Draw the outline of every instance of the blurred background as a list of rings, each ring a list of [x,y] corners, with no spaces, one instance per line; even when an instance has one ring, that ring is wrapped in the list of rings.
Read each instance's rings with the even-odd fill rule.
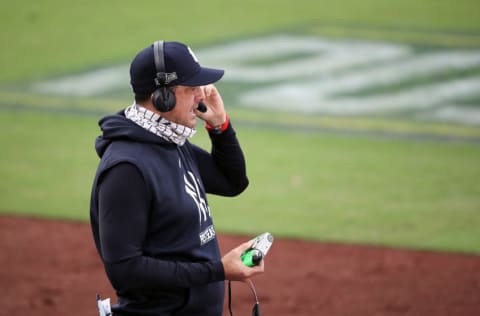
[[[254,234],[266,231],[281,237],[475,253],[480,253],[480,79],[480,4],[475,0],[361,1],[276,0],[229,2],[220,0],[161,3],[157,1],[32,1],[0,2],[0,42],[0,145],[0,213],[88,221],[90,190],[98,160],[93,147],[95,138],[100,132],[97,123],[102,116],[127,107],[133,100],[129,84],[128,69],[130,61],[137,52],[159,39],[185,42],[192,48],[202,65],[226,69],[226,75],[218,85],[245,152],[251,185],[244,194],[232,199],[209,197],[218,232]],[[191,141],[208,149],[209,142],[203,131]]]

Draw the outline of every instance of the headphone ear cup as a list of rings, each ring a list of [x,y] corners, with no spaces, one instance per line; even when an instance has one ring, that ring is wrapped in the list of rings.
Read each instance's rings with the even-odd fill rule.
[[[176,102],[176,99],[175,95],[169,88],[165,87],[162,87],[155,90],[152,95],[152,102],[155,108],[156,109],[161,112],[168,112],[172,110],[175,106]]]

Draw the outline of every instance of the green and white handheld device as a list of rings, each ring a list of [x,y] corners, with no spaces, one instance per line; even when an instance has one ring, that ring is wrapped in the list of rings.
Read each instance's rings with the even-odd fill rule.
[[[270,233],[266,232],[254,238],[253,245],[246,251],[241,255],[241,259],[243,263],[247,266],[252,267],[258,265],[262,259],[266,256],[269,250],[272,245],[274,238]]]

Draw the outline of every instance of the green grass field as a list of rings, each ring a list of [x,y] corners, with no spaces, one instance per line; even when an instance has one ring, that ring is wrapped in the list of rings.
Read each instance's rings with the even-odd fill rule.
[[[348,37],[360,32],[362,37],[410,41],[418,39],[418,30],[444,32],[439,36],[435,34],[420,34],[422,41],[435,39],[441,43],[447,44],[451,41],[467,39],[470,46],[472,41],[478,44],[480,14],[476,0],[445,0],[440,2],[433,0],[414,1],[410,0],[396,2],[377,0],[354,1],[310,0],[293,1],[283,0],[258,2],[250,0],[233,3],[217,0],[206,3],[194,1],[186,3],[169,2],[163,3],[149,0],[138,3],[129,1],[99,1],[90,0],[79,2],[48,0],[40,2],[31,0],[18,2],[3,1],[0,5],[1,28],[0,39],[3,44],[0,54],[0,83],[21,82],[28,79],[85,69],[94,66],[130,60],[140,47],[160,37],[185,41],[194,46],[262,34],[279,30],[290,30],[307,26],[313,28],[317,33]],[[393,29],[397,32],[386,32]]]
[[[52,0],[39,2],[30,1],[0,4],[1,23],[0,40],[6,44],[0,51],[0,142],[3,148],[0,157],[0,213],[6,213],[63,218],[86,221],[88,216],[90,188],[98,160],[93,149],[94,139],[99,133],[97,122],[102,114],[127,105],[131,100],[57,97],[33,94],[21,88],[35,80],[128,61],[138,49],[159,38],[177,39],[202,48],[213,43],[277,32],[284,30],[332,37],[373,39],[448,47],[480,48],[480,6],[474,1],[415,1],[391,2],[379,1],[247,1],[231,4],[220,1],[167,4],[165,8],[155,1],[130,2],[115,1],[70,3]],[[311,116],[242,109],[233,104],[230,112],[246,154],[251,185],[245,193],[233,199],[209,197],[218,231],[252,234],[269,231],[275,235],[315,240],[376,244],[403,247],[480,253],[480,187],[477,182],[480,177],[480,128],[473,126],[415,122],[401,119]],[[453,137],[453,141],[406,137],[410,133],[444,138]],[[194,141],[208,148],[208,141],[202,131]]]

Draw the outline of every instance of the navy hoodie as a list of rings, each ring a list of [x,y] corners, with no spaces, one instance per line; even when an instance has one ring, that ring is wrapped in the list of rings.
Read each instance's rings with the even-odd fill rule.
[[[212,148],[210,153],[188,142],[181,146],[169,142],[126,119],[122,112],[101,119],[99,123],[103,133],[96,141],[96,150],[101,159],[95,177],[92,189],[90,215],[94,240],[108,277],[117,294],[118,303],[112,306],[113,315],[206,315],[213,316],[222,314],[225,278],[218,243],[205,193],[229,196],[240,194],[248,185],[244,157],[234,131],[231,125],[221,134],[210,133]]]

